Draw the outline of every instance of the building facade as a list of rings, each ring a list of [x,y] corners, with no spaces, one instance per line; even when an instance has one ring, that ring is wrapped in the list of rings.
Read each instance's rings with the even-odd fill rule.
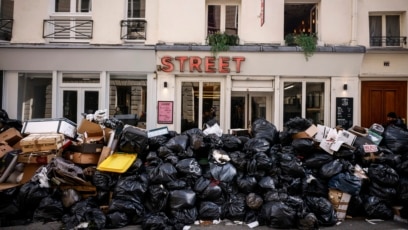
[[[282,129],[286,121],[297,116],[311,119],[316,124],[331,126],[341,125],[346,128],[356,125],[368,127],[373,123],[384,123],[387,112],[394,111],[405,119],[407,112],[408,51],[406,41],[408,32],[407,5],[405,0],[199,0],[104,0],[100,1],[82,0],[1,0],[1,18],[0,69],[2,73],[2,106],[13,117],[23,120],[35,118],[66,117],[78,123],[83,113],[104,109],[112,116],[118,107],[123,114],[136,114],[140,119],[139,126],[149,129],[165,126],[179,132],[192,128],[202,128],[207,119],[216,118],[224,134],[233,129],[247,129],[256,118],[263,117]],[[300,43],[293,45],[289,40],[291,36],[297,38],[305,35],[313,38],[318,47],[309,55]],[[234,39],[231,44],[223,47],[211,42],[217,39]]]

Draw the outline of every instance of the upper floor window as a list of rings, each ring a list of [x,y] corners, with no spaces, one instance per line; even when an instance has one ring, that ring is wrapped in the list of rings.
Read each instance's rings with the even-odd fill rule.
[[[369,20],[370,46],[375,47],[387,47],[391,46],[393,47],[397,46],[401,46],[406,43],[406,37],[402,37],[400,33],[401,33],[400,22],[400,15],[370,15]]]
[[[127,17],[130,18],[145,18],[145,6],[146,8],[145,0],[128,0],[128,4]]]
[[[63,12],[74,13],[83,12],[81,13],[91,12],[91,6],[92,0],[56,0],[55,5],[55,12]]]
[[[213,34],[218,32],[220,33],[224,33],[231,35],[238,35],[238,26],[239,4],[214,4],[212,3],[207,5],[207,34]]]
[[[312,3],[304,3],[300,4],[296,3],[285,3],[284,8],[284,35],[293,34],[300,34],[304,33],[309,34],[316,34],[318,27],[318,15],[317,4],[310,2]]]

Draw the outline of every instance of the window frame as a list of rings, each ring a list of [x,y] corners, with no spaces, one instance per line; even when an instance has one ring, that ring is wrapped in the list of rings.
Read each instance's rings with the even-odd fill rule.
[[[405,45],[399,40],[399,45],[388,45],[387,37],[387,16],[398,16],[399,21],[398,19],[399,25],[398,24],[399,34],[399,38],[403,37],[404,32],[402,26],[402,17],[404,16],[399,13],[389,12],[373,12],[369,13],[369,21],[368,19],[369,27],[369,47],[374,48],[381,48],[398,47],[402,47]],[[371,37],[372,38],[370,29],[371,27],[370,18],[372,17],[381,17],[381,45],[371,45],[372,43],[376,43],[371,41]]]
[[[69,12],[58,12],[56,8],[57,6],[56,1],[58,0],[54,0],[53,2],[53,6],[52,7],[54,15],[62,16],[65,15],[70,15],[68,16],[77,15],[82,15],[80,16],[88,15],[90,16],[92,12],[92,0],[89,0],[89,8],[87,12],[77,12],[77,1],[83,1],[81,0],[69,0],[70,2],[70,8]]]
[[[226,1],[228,2],[216,0],[208,0],[206,3],[206,31],[207,37],[209,34],[209,6],[220,6],[220,29],[219,33],[224,33],[226,30],[226,24],[227,26],[226,20],[227,10],[227,6],[235,6],[237,7],[237,11],[236,15],[237,19],[235,20],[237,25],[236,26],[236,31],[237,29],[236,35],[239,35],[239,28],[240,22],[241,16],[240,18],[241,12],[241,2],[236,0],[232,1]]]

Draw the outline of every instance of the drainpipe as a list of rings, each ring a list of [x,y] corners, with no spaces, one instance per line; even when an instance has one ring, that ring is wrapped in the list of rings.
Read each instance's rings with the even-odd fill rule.
[[[357,25],[358,17],[357,19],[358,13],[358,7],[357,1],[359,0],[352,0],[352,19],[351,30],[352,28],[351,35],[351,41],[350,45],[352,46],[356,46],[357,44]]]

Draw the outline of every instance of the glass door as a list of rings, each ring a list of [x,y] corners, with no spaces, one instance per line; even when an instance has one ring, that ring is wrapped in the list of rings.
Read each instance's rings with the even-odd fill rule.
[[[259,118],[263,118],[271,122],[272,122],[272,92],[258,92],[252,93],[238,92],[234,92],[231,98],[231,106],[230,129],[247,129],[251,127],[252,122]]]
[[[62,117],[66,118],[78,124],[83,118],[83,113],[92,114],[99,109],[99,93],[100,95],[99,89],[91,88],[62,88],[62,103],[60,103],[62,106],[61,111],[62,109]]]

